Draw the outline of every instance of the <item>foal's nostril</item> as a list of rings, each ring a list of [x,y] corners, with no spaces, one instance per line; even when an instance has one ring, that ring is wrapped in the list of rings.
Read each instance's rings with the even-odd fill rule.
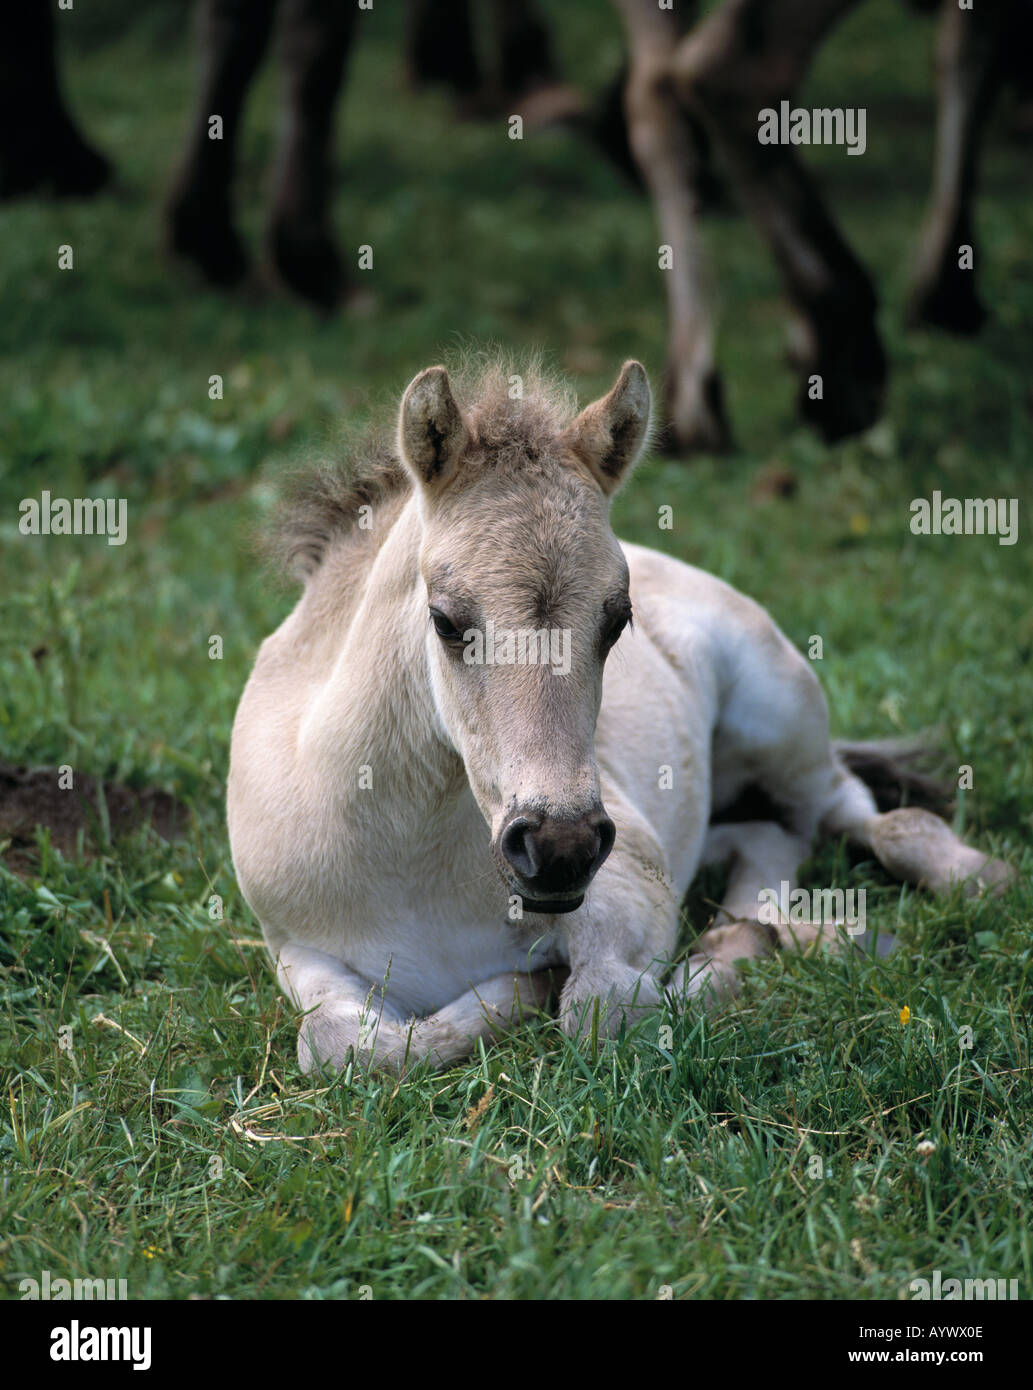
[[[559,819],[531,812],[514,816],[502,833],[499,844],[503,855],[515,871],[521,884],[535,897],[582,892],[611,851],[615,838],[615,826],[602,809],[572,820]]]
[[[599,840],[599,845],[594,862],[592,872],[596,872],[608,856],[614,846],[616,830],[614,822],[602,811],[598,816],[595,827]]]
[[[540,828],[541,820],[535,821],[523,815],[514,818],[507,826],[501,838],[501,848],[504,856],[522,878],[529,881],[534,878],[540,865],[540,858],[534,842],[534,833]]]

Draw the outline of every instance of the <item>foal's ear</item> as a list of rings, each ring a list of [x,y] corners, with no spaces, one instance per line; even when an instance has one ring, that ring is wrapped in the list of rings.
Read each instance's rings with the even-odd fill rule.
[[[447,372],[443,366],[432,366],[419,373],[408,386],[401,405],[398,434],[399,453],[418,482],[431,489],[443,486],[454,476],[460,459],[470,440],[470,431],[452,393]]]
[[[616,383],[609,393],[584,409],[567,429],[564,436],[568,445],[592,470],[606,494],[612,493],[641,451],[648,435],[651,407],[651,392],[645,368],[638,362],[633,360],[625,363]]]

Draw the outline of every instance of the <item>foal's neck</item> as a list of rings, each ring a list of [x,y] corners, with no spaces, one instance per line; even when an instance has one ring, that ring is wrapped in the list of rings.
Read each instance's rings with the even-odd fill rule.
[[[462,760],[448,742],[434,704],[426,651],[428,616],[425,588],[418,567],[421,527],[416,499],[411,497],[392,524],[367,570],[328,681],[311,706],[300,735],[305,757],[317,759],[324,772],[332,767],[336,793],[353,814],[366,812],[408,820],[432,812],[440,816],[444,803],[471,799]]]

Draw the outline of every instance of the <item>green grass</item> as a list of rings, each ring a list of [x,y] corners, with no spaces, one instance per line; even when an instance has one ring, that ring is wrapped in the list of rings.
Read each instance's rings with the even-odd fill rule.
[[[405,90],[392,18],[367,22],[342,111],[336,217],[344,246],[375,245],[374,313],[322,323],[278,296],[244,304],[202,291],[156,256],[158,202],[185,126],[193,73],[180,26],[130,29],[65,55],[74,106],[120,167],[120,191],[90,204],[24,204],[4,210],[4,278],[0,293],[0,757],[172,790],[191,808],[190,833],[170,846],[143,832],[94,856],[60,856],[42,834],[28,874],[0,867],[3,1085],[0,1278],[9,1297],[23,1275],[127,1277],[131,1296],[358,1297],[654,1298],[665,1284],[679,1297],[895,1298],[915,1275],[1018,1277],[1024,1298],[1033,1288],[1030,1013],[1033,811],[1033,567],[1028,546],[1033,210],[1022,188],[1029,155],[993,128],[979,210],[982,285],[996,319],[975,342],[900,333],[907,261],[929,175],[930,28],[887,0],[857,13],[822,55],[805,99],[868,106],[868,154],[810,151],[839,219],[880,284],[893,377],[887,418],[865,437],[830,451],[794,423],[776,273],[747,223],[726,216],[707,224],[723,305],[720,348],[740,449],[731,459],[646,460],[616,506],[618,531],[708,567],[763,601],[796,643],[823,636],[821,672],[837,734],[866,738],[941,724],[951,765],[975,769],[955,823],[1022,868],[1022,885],[1000,902],[931,901],[832,844],[816,852],[803,881],[867,888],[870,922],[902,941],[890,960],[779,958],[752,968],[740,1004],[716,1018],[665,1018],[596,1053],[540,1022],[456,1070],[397,1083],[350,1073],[312,1088],[294,1062],[295,1028],[234,883],[222,812],[230,720],[257,644],[294,601],[264,575],[250,548],[286,463],[333,448],[340,424],[392,405],[408,378],[463,338],[545,347],[587,398],[604,390],[627,355],[661,369],[664,320],[651,210],[571,134],[508,141],[503,125],[456,125],[443,98]],[[42,490],[129,498],[129,544],[19,537],[17,502]],[[910,536],[908,503],[937,487],[947,495],[1019,497],[1019,542]],[[617,24],[596,4],[555,7],[563,64],[594,92],[621,61]],[[275,124],[275,83],[265,75],[250,107],[240,184],[243,227],[254,241]],[[792,468],[800,487],[790,502],[752,500],[755,476],[773,462]],[[56,270],[59,244],[75,246],[76,270]],[[705,921],[705,882],[685,932]],[[224,400],[207,399],[212,373],[225,377]],[[675,508],[673,532],[656,525],[663,504]],[[225,659],[208,660],[208,637],[218,633]]]

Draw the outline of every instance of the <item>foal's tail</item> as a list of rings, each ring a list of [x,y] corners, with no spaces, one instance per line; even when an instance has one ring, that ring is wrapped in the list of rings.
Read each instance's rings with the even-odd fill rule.
[[[910,737],[866,742],[836,741],[832,746],[841,763],[868,786],[881,812],[907,805],[923,807],[941,815],[949,811],[952,785],[935,774],[934,768],[943,762],[941,750],[936,746],[942,731],[934,730],[924,734]]]

